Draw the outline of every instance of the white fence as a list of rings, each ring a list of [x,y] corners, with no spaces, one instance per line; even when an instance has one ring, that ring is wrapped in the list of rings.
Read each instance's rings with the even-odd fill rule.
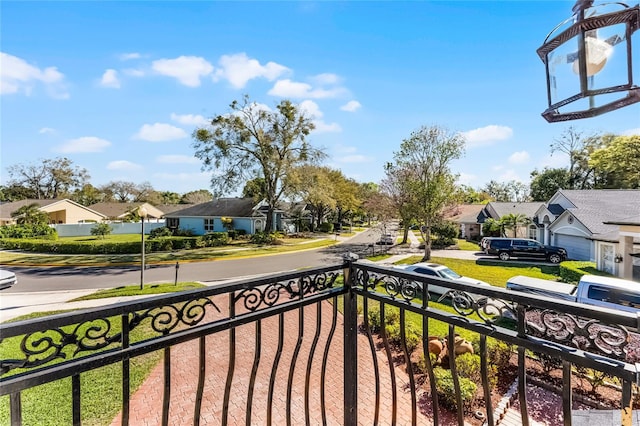
[[[91,236],[91,229],[98,224],[96,223],[87,223],[83,224],[59,224],[51,225],[57,232],[59,237],[66,237]],[[114,223],[108,223],[112,230],[111,234],[141,234],[141,222],[132,222],[126,223],[116,222]],[[165,226],[164,220],[163,222],[145,222],[144,227],[144,233],[148,234],[151,230],[163,227]]]

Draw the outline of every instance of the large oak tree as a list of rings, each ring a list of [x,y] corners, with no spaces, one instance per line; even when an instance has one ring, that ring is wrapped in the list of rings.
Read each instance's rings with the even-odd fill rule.
[[[196,129],[193,134],[194,140],[195,156],[203,161],[203,170],[212,171],[211,183],[215,197],[236,189],[250,179],[263,178],[265,182],[265,198],[268,208],[266,230],[273,230],[273,212],[282,195],[287,192],[286,175],[295,167],[318,160],[324,156],[322,152],[308,144],[307,137],[314,128],[312,121],[294,104],[288,100],[281,101],[273,111],[250,100],[247,95],[239,102],[234,100],[230,105],[230,113],[216,116],[212,121],[210,126]]]

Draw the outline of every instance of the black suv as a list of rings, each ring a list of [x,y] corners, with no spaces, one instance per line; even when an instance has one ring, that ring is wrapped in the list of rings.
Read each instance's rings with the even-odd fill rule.
[[[513,257],[517,257],[540,258],[545,259],[552,263],[559,263],[567,258],[567,250],[560,247],[544,245],[535,240],[529,239],[507,238],[491,238],[487,251],[488,254],[496,254],[501,260],[506,261]]]

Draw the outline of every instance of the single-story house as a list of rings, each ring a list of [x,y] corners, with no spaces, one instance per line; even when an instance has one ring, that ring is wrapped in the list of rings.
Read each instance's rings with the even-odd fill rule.
[[[142,208],[146,209],[147,215],[146,222],[153,221],[157,222],[160,219],[164,217],[164,212],[148,203],[120,202],[101,202],[88,206],[92,209],[104,215],[110,221],[124,221],[135,216],[137,221],[138,210]]]
[[[498,221],[504,216],[510,214],[521,214],[527,217],[531,222],[530,224],[521,226],[516,229],[516,236],[523,238],[538,239],[538,228],[534,222],[536,211],[545,204],[541,202],[488,202],[483,208],[477,216],[477,222],[482,226],[488,219],[492,219]],[[513,236],[513,231],[509,231],[509,236]]]
[[[560,190],[536,212],[536,220],[541,232],[541,242],[567,248],[569,259],[595,261],[599,269],[619,276],[620,270],[618,261],[621,255],[623,264],[628,255],[640,252],[640,235],[635,232],[634,221],[629,218],[638,218],[640,210],[640,190],[630,190],[620,189],[612,190],[605,189],[601,190]],[[621,252],[627,253],[624,257]],[[625,237],[621,243],[621,237]]]
[[[166,226],[172,229],[188,230],[197,235],[201,235],[211,232],[221,232],[226,231],[227,227],[238,230],[243,230],[248,234],[264,231],[266,226],[267,210],[266,202],[257,202],[253,199],[254,198],[220,198],[166,214]],[[283,210],[278,209],[274,210],[274,224],[275,230],[282,230],[284,214]],[[232,221],[226,223],[227,219]]]
[[[94,209],[87,207],[68,199],[27,199],[18,201],[3,203],[0,204],[0,225],[8,225],[16,223],[16,219],[10,215],[21,208],[28,205],[35,204],[39,206],[39,210],[48,214],[50,224],[71,224],[99,222],[107,218],[105,215]]]
[[[449,210],[445,214],[445,220],[453,222],[458,225],[460,238],[467,240],[479,240],[481,236],[482,232],[481,226],[478,222],[478,216],[485,207],[485,204],[459,204]]]

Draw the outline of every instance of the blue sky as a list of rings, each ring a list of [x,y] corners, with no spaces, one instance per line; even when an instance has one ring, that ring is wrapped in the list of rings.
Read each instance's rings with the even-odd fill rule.
[[[215,115],[228,112],[228,103],[247,94],[255,101],[272,108],[282,99],[290,99],[314,116],[317,128],[309,140],[328,154],[326,164],[361,182],[379,182],[384,176],[383,165],[392,159],[402,140],[421,125],[440,125],[467,136],[466,156],[452,164],[462,183],[479,188],[490,180],[527,182],[533,168],[567,166],[566,158],[558,154],[551,156],[549,146],[570,124],[582,132],[640,133],[640,104],[595,118],[567,123],[549,124],[539,115],[546,107],[545,68],[535,52],[549,31],[570,15],[573,1],[311,2],[1,2],[0,108],[2,184],[8,180],[7,166],[63,156],[88,170],[95,187],[116,180],[151,183],[156,190],[182,192],[209,188],[209,175],[201,172],[199,161],[193,157],[191,131]]]

